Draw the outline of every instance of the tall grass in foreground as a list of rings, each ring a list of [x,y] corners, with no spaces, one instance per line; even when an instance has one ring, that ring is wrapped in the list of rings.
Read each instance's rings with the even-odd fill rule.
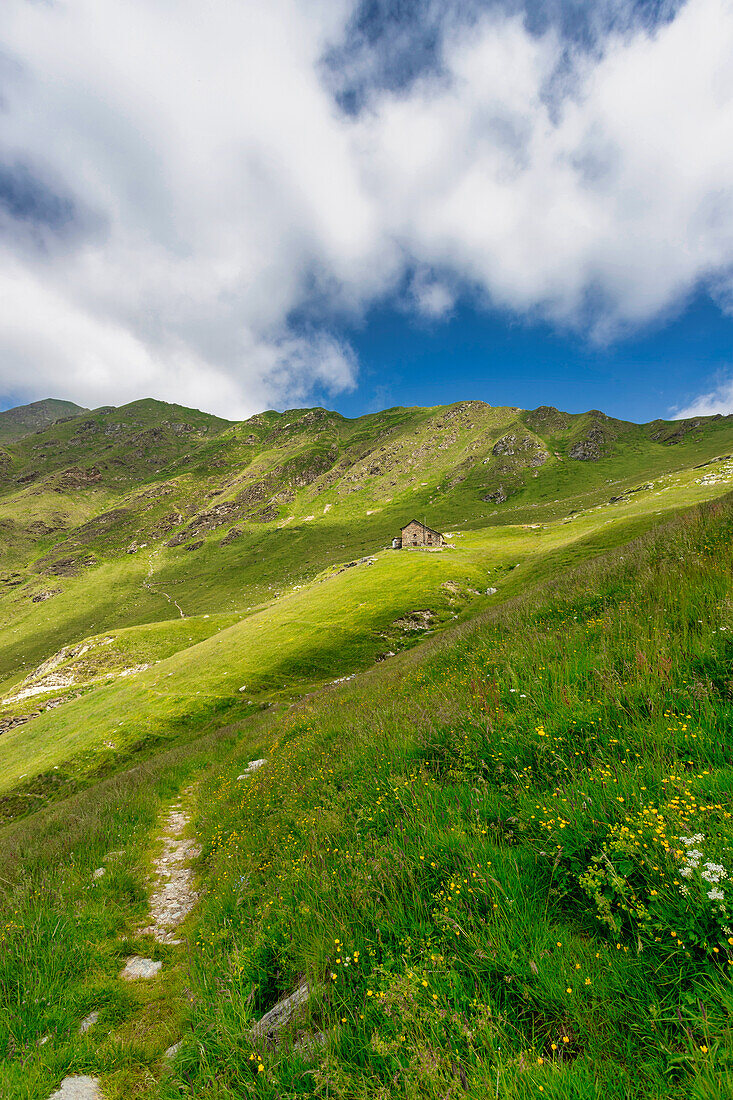
[[[363,677],[358,685],[300,705],[271,727],[268,765],[246,781],[236,779],[248,755],[240,747],[204,790],[200,811],[208,878],[192,962],[193,1016],[191,1035],[156,1095],[208,1097],[454,1098],[719,1098],[733,1096],[733,914],[732,732],[733,728],[733,507],[729,501],[705,507],[494,612],[454,639]],[[251,1023],[305,977],[313,989],[304,1043],[269,1049],[250,1040]],[[308,1046],[307,1035],[325,1034],[325,1046]]]
[[[117,980],[126,957],[138,951],[168,959],[172,949],[155,945],[134,935],[147,913],[146,859],[159,810],[189,781],[193,771],[207,765],[232,742],[226,730],[168,752],[3,829],[0,833],[0,1097],[4,1100],[45,1100],[67,1073],[92,1073],[134,1084],[117,1095],[144,1096],[151,1065],[157,1065],[160,1051],[177,1037],[181,992],[169,983],[164,1011],[151,1020],[138,992]],[[100,1025],[84,1037],[79,1034],[79,1024],[93,1009],[100,1013]]]

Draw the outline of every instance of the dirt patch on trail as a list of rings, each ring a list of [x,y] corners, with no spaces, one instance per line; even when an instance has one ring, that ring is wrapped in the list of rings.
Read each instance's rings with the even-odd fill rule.
[[[194,888],[194,875],[189,863],[201,853],[195,841],[185,838],[184,834],[189,824],[190,818],[180,803],[172,808],[166,819],[162,837],[164,845],[162,854],[154,860],[156,880],[150,900],[150,922],[143,930],[143,934],[152,934],[158,943],[177,944],[183,942],[175,935],[175,930],[192,910],[199,897]]]

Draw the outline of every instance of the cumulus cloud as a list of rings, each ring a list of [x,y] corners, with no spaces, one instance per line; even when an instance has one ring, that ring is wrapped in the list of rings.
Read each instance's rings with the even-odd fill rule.
[[[151,394],[234,416],[306,399],[311,389],[336,392],[354,385],[358,365],[339,328],[389,295],[434,320],[449,314],[458,294],[609,340],[678,306],[702,284],[725,309],[733,283],[733,0],[702,0],[654,5],[658,18],[639,17],[645,6],[606,0],[577,36],[568,35],[570,4],[532,5],[533,18],[517,3],[416,4],[420,63],[404,70],[411,34],[391,35],[392,53],[359,17],[356,0],[216,0],[204,6],[196,0],[5,0],[0,49],[0,390],[32,397],[58,393],[93,405]]]
[[[419,270],[414,273],[410,286],[406,302],[407,307],[413,309],[420,315],[429,320],[438,320],[446,318],[451,312],[456,302],[456,294],[445,278],[440,277],[430,270]]]
[[[733,375],[721,374],[711,390],[696,397],[685,408],[673,410],[674,419],[682,419],[719,414],[726,415],[733,413]]]
[[[444,45],[444,72],[401,96],[382,94],[375,100],[369,125],[377,188],[391,228],[423,262],[453,269],[498,304],[518,312],[536,311],[556,322],[589,329],[603,339],[649,319],[683,299],[700,281],[712,278],[733,256],[733,156],[727,134],[733,133],[733,7],[728,0],[691,0],[671,22],[652,32],[608,36],[601,58],[579,51],[570,60],[555,30],[531,37],[521,19],[491,14],[467,33],[458,32]]]
[[[125,400],[148,393],[237,415],[304,395],[313,384],[337,390],[354,384],[354,355],[326,330],[309,336],[293,334],[287,318],[319,284],[326,286],[334,308],[355,309],[380,286],[389,263],[374,201],[362,185],[349,122],[341,116],[321,81],[319,62],[329,36],[341,28],[347,7],[334,0],[305,6],[293,0],[271,0],[266,4],[225,0],[204,6],[194,0],[77,0],[49,5],[7,0],[0,34],[6,62],[2,73],[4,113],[0,160],[5,166],[5,217],[0,222],[0,368],[6,391],[67,392],[87,402]],[[76,237],[39,221],[30,235],[21,192],[29,173],[96,217],[76,220]]]

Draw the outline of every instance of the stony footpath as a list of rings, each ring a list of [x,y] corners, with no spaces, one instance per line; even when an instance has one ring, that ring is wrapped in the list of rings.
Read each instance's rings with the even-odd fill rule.
[[[66,1077],[58,1090],[53,1093],[49,1100],[103,1100],[97,1078],[85,1076]]]
[[[192,862],[201,852],[196,842],[183,836],[190,825],[190,816],[182,801],[192,796],[194,788],[188,788],[170,810],[163,824],[163,830],[158,839],[162,844],[162,852],[153,862],[154,871],[151,886],[149,923],[138,933],[152,935],[157,942],[172,945],[182,944],[183,940],[177,935],[177,929],[194,908],[198,899],[194,884]],[[48,1100],[104,1100],[98,1078],[87,1075],[74,1075],[64,1079]],[[164,965],[161,961],[135,955],[128,958],[119,978],[124,981],[150,980],[158,977]],[[99,1013],[95,1010],[83,1020],[79,1030],[83,1035],[98,1022]],[[176,1043],[164,1053],[168,1061],[174,1056],[180,1044]],[[94,875],[103,874],[105,869],[100,868]]]
[[[176,935],[175,930],[195,907],[198,897],[193,884],[193,874],[190,864],[201,852],[196,842],[183,836],[191,821],[180,801],[170,810],[162,838],[164,843],[162,854],[154,861],[157,881],[150,900],[151,923],[141,931],[151,934],[158,943],[178,944],[182,942]],[[187,798],[193,792],[189,789],[184,794]]]
[[[176,946],[184,943],[177,930],[196,905],[199,896],[195,888],[192,864],[201,851],[197,843],[185,835],[190,826],[190,815],[185,807],[194,795],[194,787],[188,787],[168,811],[157,839],[162,845],[161,853],[153,860],[154,873],[151,878],[149,922],[137,932],[141,935],[151,935],[158,943]],[[268,1012],[255,1028],[255,1034],[271,1043],[275,1042],[278,1032],[308,998],[308,986],[303,986]],[[64,1079],[48,1100],[104,1100],[98,1078],[90,1075],[74,1075]],[[163,962],[134,954],[126,962],[120,974],[122,981],[154,980],[162,973]],[[238,779],[245,780],[266,763],[266,759],[257,759],[250,762]],[[80,1023],[80,1033],[84,1034],[98,1022],[99,1012],[94,1010]],[[173,1044],[165,1051],[164,1058],[172,1061],[180,1046],[180,1041]],[[105,868],[98,868],[93,877],[105,874]],[[120,853],[108,853],[107,859]]]

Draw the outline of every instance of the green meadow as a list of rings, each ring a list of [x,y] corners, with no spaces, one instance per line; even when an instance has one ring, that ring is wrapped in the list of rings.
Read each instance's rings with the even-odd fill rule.
[[[451,1088],[481,1098],[497,1087],[508,1097],[723,1097],[731,1088],[730,965],[733,960],[727,900],[731,837],[731,501],[692,512],[501,604],[344,684],[300,702],[286,712],[260,713],[161,754],[4,830],[3,1085],[9,1096],[43,1097],[62,1073],[94,1068],[110,1096],[309,1096],[444,1096]],[[207,893],[189,922],[186,958],[158,945],[166,976],[156,992],[123,989],[115,977],[124,955],[148,948],[132,931],[143,910],[148,840],[160,807],[196,775],[196,829],[205,847],[198,868]],[[323,1047],[269,1050],[249,1039],[253,1020],[305,977],[314,991],[299,1034],[325,1036]],[[94,1039],[75,1035],[79,1019],[101,1004],[103,1026]],[[96,884],[90,873],[109,850],[123,853],[111,876]],[[247,781],[237,778],[246,761],[264,754],[269,763]],[[180,1036],[184,1043],[170,1068],[161,1059],[162,1050]],[[715,886],[703,877],[706,864],[723,869]]]
[[[733,873],[733,721],[733,427],[726,418],[646,425],[469,403],[426,410],[394,410],[350,422],[319,409],[268,413],[236,426],[175,406],[142,401],[124,410],[97,410],[8,441],[0,474],[0,909],[0,1096],[46,1100],[65,1075],[99,1076],[105,1100],[139,1097],[388,1098],[721,1099],[733,1094],[730,877]],[[162,818],[183,797],[201,853],[194,866],[200,901],[182,927],[184,946],[156,943],[143,928]],[[276,1043],[253,1039],[255,1021],[305,981],[310,997]],[[414,515],[446,532],[441,551],[393,551],[390,538]],[[133,953],[163,962],[152,982],[121,983],[119,971]],[[600,454],[578,462],[577,447],[601,439]],[[85,1035],[78,1025],[93,1010],[100,1018]],[[249,760],[267,763],[245,777]]]
[[[421,636],[393,630],[393,623],[416,608],[433,612],[429,631],[441,630],[456,617],[469,617],[544,577],[557,576],[571,566],[640,532],[671,510],[700,501],[733,483],[733,470],[706,486],[694,469],[663,476],[650,488],[612,504],[606,502],[545,523],[472,528],[450,532],[453,541],[440,552],[381,550],[345,570],[340,562],[300,585],[288,584],[266,602],[234,611],[191,615],[84,638],[78,644],[91,647],[79,660],[69,659],[53,669],[56,674],[70,673],[80,696],[4,734],[0,743],[0,795],[51,770],[85,774],[110,766],[117,754],[185,736],[213,711],[236,714],[242,707],[277,703],[372,665],[376,658]],[[124,570],[129,585],[131,569],[138,584],[145,559],[136,556],[103,566],[87,577],[88,590],[77,583],[66,599],[83,613],[103,617],[106,605],[95,595],[100,586],[115,601],[126,591],[118,575]],[[15,674],[2,687],[14,714],[32,713],[39,700],[68,697],[65,687],[15,701],[25,682]],[[188,576],[175,586],[161,580],[161,587],[174,592],[181,608],[191,607],[195,580]],[[35,608],[15,632],[31,629],[39,613]],[[172,565],[160,554],[160,576],[165,577]],[[157,602],[170,615],[170,604],[158,595]],[[289,564],[295,572],[296,541]],[[229,599],[233,575],[227,572]],[[226,602],[213,596],[211,607]],[[62,777],[50,776],[57,788]],[[250,598],[264,597],[261,588]],[[54,604],[63,614],[64,602]]]

